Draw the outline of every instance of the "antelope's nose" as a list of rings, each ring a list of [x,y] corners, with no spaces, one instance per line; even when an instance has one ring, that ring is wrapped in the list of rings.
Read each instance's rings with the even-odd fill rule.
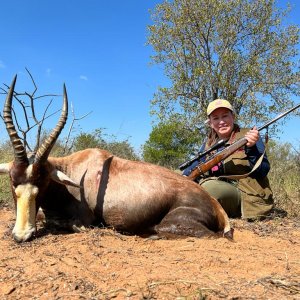
[[[15,242],[20,243],[29,241],[33,238],[35,230],[35,228],[32,228],[32,229],[26,232],[22,232],[21,234],[19,233],[13,232],[12,235]]]

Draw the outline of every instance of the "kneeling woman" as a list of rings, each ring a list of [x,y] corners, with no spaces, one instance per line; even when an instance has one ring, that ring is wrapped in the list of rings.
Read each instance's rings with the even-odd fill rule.
[[[270,169],[270,165],[265,152],[265,147],[257,129],[241,129],[235,122],[235,117],[232,106],[227,100],[222,99],[218,99],[211,102],[207,108],[208,123],[210,127],[210,131],[207,140],[200,148],[200,152],[207,150],[220,139],[228,140],[226,146],[243,137],[248,141],[245,147],[241,148],[218,165],[212,168],[205,176],[198,179],[199,183],[215,198],[220,202],[230,218],[241,217],[245,219],[259,219],[267,215],[273,207],[273,197],[267,176]],[[195,161],[192,165],[183,171],[183,175],[188,176],[199,163],[199,161]],[[263,157],[262,161],[259,166],[254,166],[262,155]],[[231,175],[241,175],[238,180]],[[216,151],[221,151],[221,148]],[[255,170],[251,171],[255,167]],[[231,176],[235,179],[230,178]]]

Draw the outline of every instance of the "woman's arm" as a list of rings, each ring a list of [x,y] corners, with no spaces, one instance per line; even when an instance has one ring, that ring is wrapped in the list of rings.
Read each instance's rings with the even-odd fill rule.
[[[265,146],[261,138],[260,136],[254,145],[250,147],[246,146],[245,148],[245,152],[246,154],[251,167],[253,167],[258,160],[260,156],[264,153],[265,150]],[[268,173],[270,169],[270,165],[266,154],[265,152],[261,165],[251,174],[251,177],[255,177],[253,178],[259,177],[261,178],[267,176]]]

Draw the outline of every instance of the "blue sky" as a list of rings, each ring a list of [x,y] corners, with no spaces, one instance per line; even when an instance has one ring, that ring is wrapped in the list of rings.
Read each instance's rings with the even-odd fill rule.
[[[31,0],[1,1],[0,33],[0,84],[10,83],[14,75],[18,73],[17,91],[32,90],[31,82],[25,70],[25,66],[29,69],[35,80],[39,89],[37,94],[54,93],[62,93],[62,83],[66,83],[69,99],[73,104],[76,117],[80,117],[90,112],[93,112],[79,122],[83,132],[91,131],[97,128],[107,128],[106,133],[115,135],[122,140],[128,138],[130,142],[137,150],[148,138],[152,128],[153,119],[150,115],[150,101],[158,86],[165,86],[167,81],[161,66],[149,66],[152,48],[146,45],[147,25],[151,24],[149,10],[162,1],[153,0],[102,1],[98,0],[74,1],[62,0],[43,1]],[[299,117],[291,117],[282,129],[281,141],[287,141],[299,144],[300,138],[295,128],[300,126]],[[290,22],[299,24],[300,5],[297,0],[289,1],[294,7],[289,19]],[[0,139],[6,138],[7,134],[1,123],[0,128]],[[61,98],[54,98],[53,110],[61,105]],[[278,4],[285,5],[286,1],[281,0]],[[58,116],[54,116],[52,123],[56,122]],[[4,98],[0,95],[0,106]],[[67,133],[68,124],[64,132]],[[298,104],[300,99],[295,99]]]

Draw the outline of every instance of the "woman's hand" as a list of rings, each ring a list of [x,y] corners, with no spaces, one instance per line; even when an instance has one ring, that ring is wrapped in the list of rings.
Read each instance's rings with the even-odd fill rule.
[[[251,147],[254,146],[259,139],[259,133],[256,127],[254,127],[254,128],[248,131],[245,135],[245,137],[247,140],[248,141],[246,145],[247,147]]]

